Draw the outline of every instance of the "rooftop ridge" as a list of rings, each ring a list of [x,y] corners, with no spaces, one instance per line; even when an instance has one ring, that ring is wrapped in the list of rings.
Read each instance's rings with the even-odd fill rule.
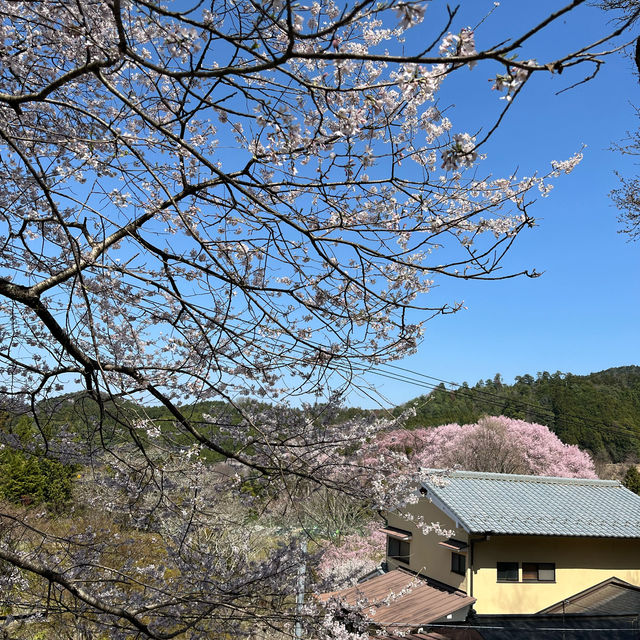
[[[457,470],[437,469],[424,469],[425,472],[431,475],[440,476],[444,480],[454,478],[472,478],[498,481],[517,482],[528,482],[550,484],[560,484],[590,486],[615,487],[620,487],[624,486],[618,480],[608,480],[584,478],[574,478],[550,476],[529,475]]]

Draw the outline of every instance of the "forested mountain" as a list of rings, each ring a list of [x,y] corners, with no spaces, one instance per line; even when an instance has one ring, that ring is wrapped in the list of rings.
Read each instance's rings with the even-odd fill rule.
[[[577,444],[597,456],[605,454],[614,462],[620,462],[629,457],[640,455],[640,366],[624,366],[582,376],[558,372],[554,373],[540,372],[534,377],[530,375],[517,376],[513,385],[504,384],[500,374],[471,386],[465,383],[456,390],[447,389],[443,384],[427,395],[421,396],[396,409],[397,414],[411,406],[415,411],[415,416],[408,418],[407,427],[412,428],[456,422],[461,424],[475,422],[483,415],[502,415],[547,425],[567,444]]]
[[[546,425],[566,443],[576,444],[596,455],[618,462],[640,456],[640,366],[626,366],[581,376],[561,372],[518,376],[512,385],[504,384],[500,374],[471,386],[465,383],[453,391],[442,384],[431,392],[396,408],[397,416],[410,407],[416,412],[405,422],[408,429],[454,423],[464,424],[476,422],[484,415],[501,415]],[[36,408],[39,429],[45,432],[55,432],[62,427],[85,435],[101,423],[100,433],[93,436],[115,443],[119,441],[119,432],[137,420],[154,422],[160,429],[175,429],[173,417],[164,408],[138,406],[130,402],[107,399],[100,405],[84,395],[68,394],[42,402]],[[231,428],[239,419],[236,408],[216,400],[181,406],[181,411],[203,428],[206,422],[211,436],[224,437],[218,429]],[[376,413],[356,408],[316,407],[314,411],[325,421],[336,424],[354,417]],[[18,431],[32,413],[25,407],[18,409],[5,407],[0,431]],[[251,399],[243,399],[240,403],[258,413],[278,409]],[[175,440],[181,440],[180,429],[176,429]],[[209,456],[213,462],[221,457],[213,453]]]

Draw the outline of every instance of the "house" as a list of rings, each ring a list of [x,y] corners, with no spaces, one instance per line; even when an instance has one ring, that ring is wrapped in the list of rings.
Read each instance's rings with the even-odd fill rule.
[[[478,614],[535,614],[613,577],[630,585],[640,585],[640,498],[616,481],[532,476],[460,471],[446,472],[430,471],[430,479],[421,486],[419,499],[402,512],[387,512],[387,562],[390,570],[401,568],[463,593],[476,600],[474,608]],[[417,522],[436,522],[450,532],[446,539],[434,532],[423,534]]]

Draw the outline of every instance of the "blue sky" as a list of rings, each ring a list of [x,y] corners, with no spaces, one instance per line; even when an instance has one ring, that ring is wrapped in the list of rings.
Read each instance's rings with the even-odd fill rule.
[[[609,147],[639,125],[632,104],[640,104],[637,79],[630,56],[611,57],[593,81],[558,95],[554,94],[580,78],[567,72],[560,76],[535,78],[529,83],[485,151],[489,154],[483,166],[497,176],[519,168],[519,173],[546,172],[550,161],[566,159],[585,145],[583,161],[572,174],[558,179],[550,196],[537,201],[531,211],[539,226],[518,238],[507,264],[514,269],[534,268],[545,273],[535,280],[524,278],[495,282],[442,282],[438,294],[450,300],[463,300],[467,309],[455,315],[436,318],[428,324],[425,338],[417,354],[396,363],[412,370],[451,381],[472,383],[500,372],[508,382],[518,375],[546,370],[582,374],[627,364],[640,364],[640,288],[638,284],[640,243],[630,243],[619,231],[618,215],[607,194],[617,185],[616,170],[628,176],[637,171],[633,158],[611,151]],[[549,59],[592,36],[602,35],[610,16],[592,6],[580,8],[536,40],[518,57],[525,58],[545,52]],[[445,96],[454,107],[456,128],[463,122],[469,131],[486,122],[487,111],[503,106],[488,88],[492,67],[488,65],[459,78]],[[503,2],[477,33],[478,48],[527,28],[537,18],[563,5],[551,2],[525,3]],[[426,391],[416,386],[371,375],[366,378],[388,403],[398,404]],[[494,3],[469,3],[476,15],[463,16],[457,27],[473,25]],[[349,404],[373,407],[377,402],[354,392]],[[416,26],[413,37],[421,37]]]
[[[535,280],[523,278],[494,282],[442,281],[424,304],[464,301],[465,311],[429,321],[424,341],[415,355],[396,363],[418,373],[456,382],[474,383],[500,372],[508,382],[520,374],[559,370],[581,374],[627,364],[640,364],[640,351],[637,333],[640,317],[637,276],[640,259],[640,243],[630,245],[620,233],[615,210],[607,194],[616,186],[615,169],[629,175],[637,171],[632,160],[608,149],[638,124],[633,105],[640,104],[637,79],[630,56],[610,57],[595,80],[555,95],[583,77],[568,70],[561,75],[539,74],[531,79],[483,151],[487,154],[480,173],[503,177],[517,170],[519,175],[549,172],[551,160],[565,160],[585,146],[583,163],[570,175],[558,179],[549,198],[539,200],[531,209],[538,226],[519,237],[505,265],[505,271],[535,270],[544,274]],[[491,88],[491,78],[504,69],[488,61],[472,71],[463,70],[446,79],[438,104],[454,122],[454,131],[483,134],[505,104]],[[561,1],[540,0],[534,3],[507,0],[494,8],[493,0],[465,0],[453,30],[475,25],[490,13],[475,35],[480,50],[520,34],[563,5]],[[582,6],[547,29],[524,47],[519,58],[548,62],[605,34],[609,16],[593,6]],[[426,391],[422,387],[369,374],[362,383],[372,385],[368,396],[352,391],[348,404],[372,407],[402,403]],[[425,22],[410,31],[403,49],[408,53],[421,50],[443,26],[443,8],[428,3]],[[237,142],[222,140],[226,163],[244,165],[246,153],[237,155]]]

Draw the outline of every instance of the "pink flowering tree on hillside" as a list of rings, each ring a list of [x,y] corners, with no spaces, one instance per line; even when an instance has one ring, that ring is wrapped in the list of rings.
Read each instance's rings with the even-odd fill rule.
[[[378,507],[406,491],[417,466],[403,479],[392,456],[368,466],[349,454],[396,424],[355,419],[339,426],[323,412],[287,410],[290,398],[326,398],[334,388],[345,389],[365,367],[415,352],[429,317],[458,311],[462,304],[438,296],[442,283],[538,275],[526,265],[507,272],[503,260],[519,235],[535,227],[532,201],[549,193],[551,181],[577,166],[579,154],[527,175],[516,175],[517,157],[505,175],[494,176],[485,162],[486,144],[535,77],[561,73],[566,87],[595,75],[607,56],[623,45],[634,16],[571,49],[559,35],[557,56],[537,47],[539,33],[552,26],[575,35],[571,12],[584,0],[575,0],[544,17],[499,33],[484,27],[499,9],[491,4],[475,31],[461,6],[410,0],[315,0],[213,0],[167,3],[143,0],[0,1],[0,393],[33,419],[33,436],[25,443],[3,432],[5,446],[82,465],[86,515],[104,514],[104,525],[79,528],[79,517],[53,525],[42,515],[0,509],[0,605],[7,616],[28,615],[23,624],[77,624],[82,637],[204,639],[291,634],[300,551],[293,537],[280,533],[258,549],[242,541],[262,511],[250,499],[277,496],[291,506],[313,489],[371,499]],[[450,103],[474,98],[464,80],[479,72],[495,107],[462,128]],[[64,391],[77,412],[74,430],[54,423],[46,403]],[[212,482],[211,458],[232,463],[235,472]],[[194,412],[193,403],[207,401],[211,410]],[[90,417],[82,408],[88,399],[98,408]],[[446,94],[455,77],[464,90]],[[268,406],[245,402],[247,396],[266,400]],[[247,510],[227,508],[234,499]],[[162,420],[148,408],[159,405]]]
[[[547,426],[501,416],[494,416],[481,418],[477,423],[463,425],[449,424],[431,428],[422,428],[414,430],[396,429],[385,434],[376,441],[376,446],[393,451],[405,453],[414,464],[430,468],[456,469],[504,473],[587,478],[597,478],[593,461],[588,453],[573,445],[564,444]]]
[[[385,557],[386,536],[381,530],[380,522],[372,521],[360,532],[354,532],[343,538],[339,543],[327,545],[320,558],[317,568],[319,576],[326,589],[337,589],[349,586],[365,575],[378,567]]]

